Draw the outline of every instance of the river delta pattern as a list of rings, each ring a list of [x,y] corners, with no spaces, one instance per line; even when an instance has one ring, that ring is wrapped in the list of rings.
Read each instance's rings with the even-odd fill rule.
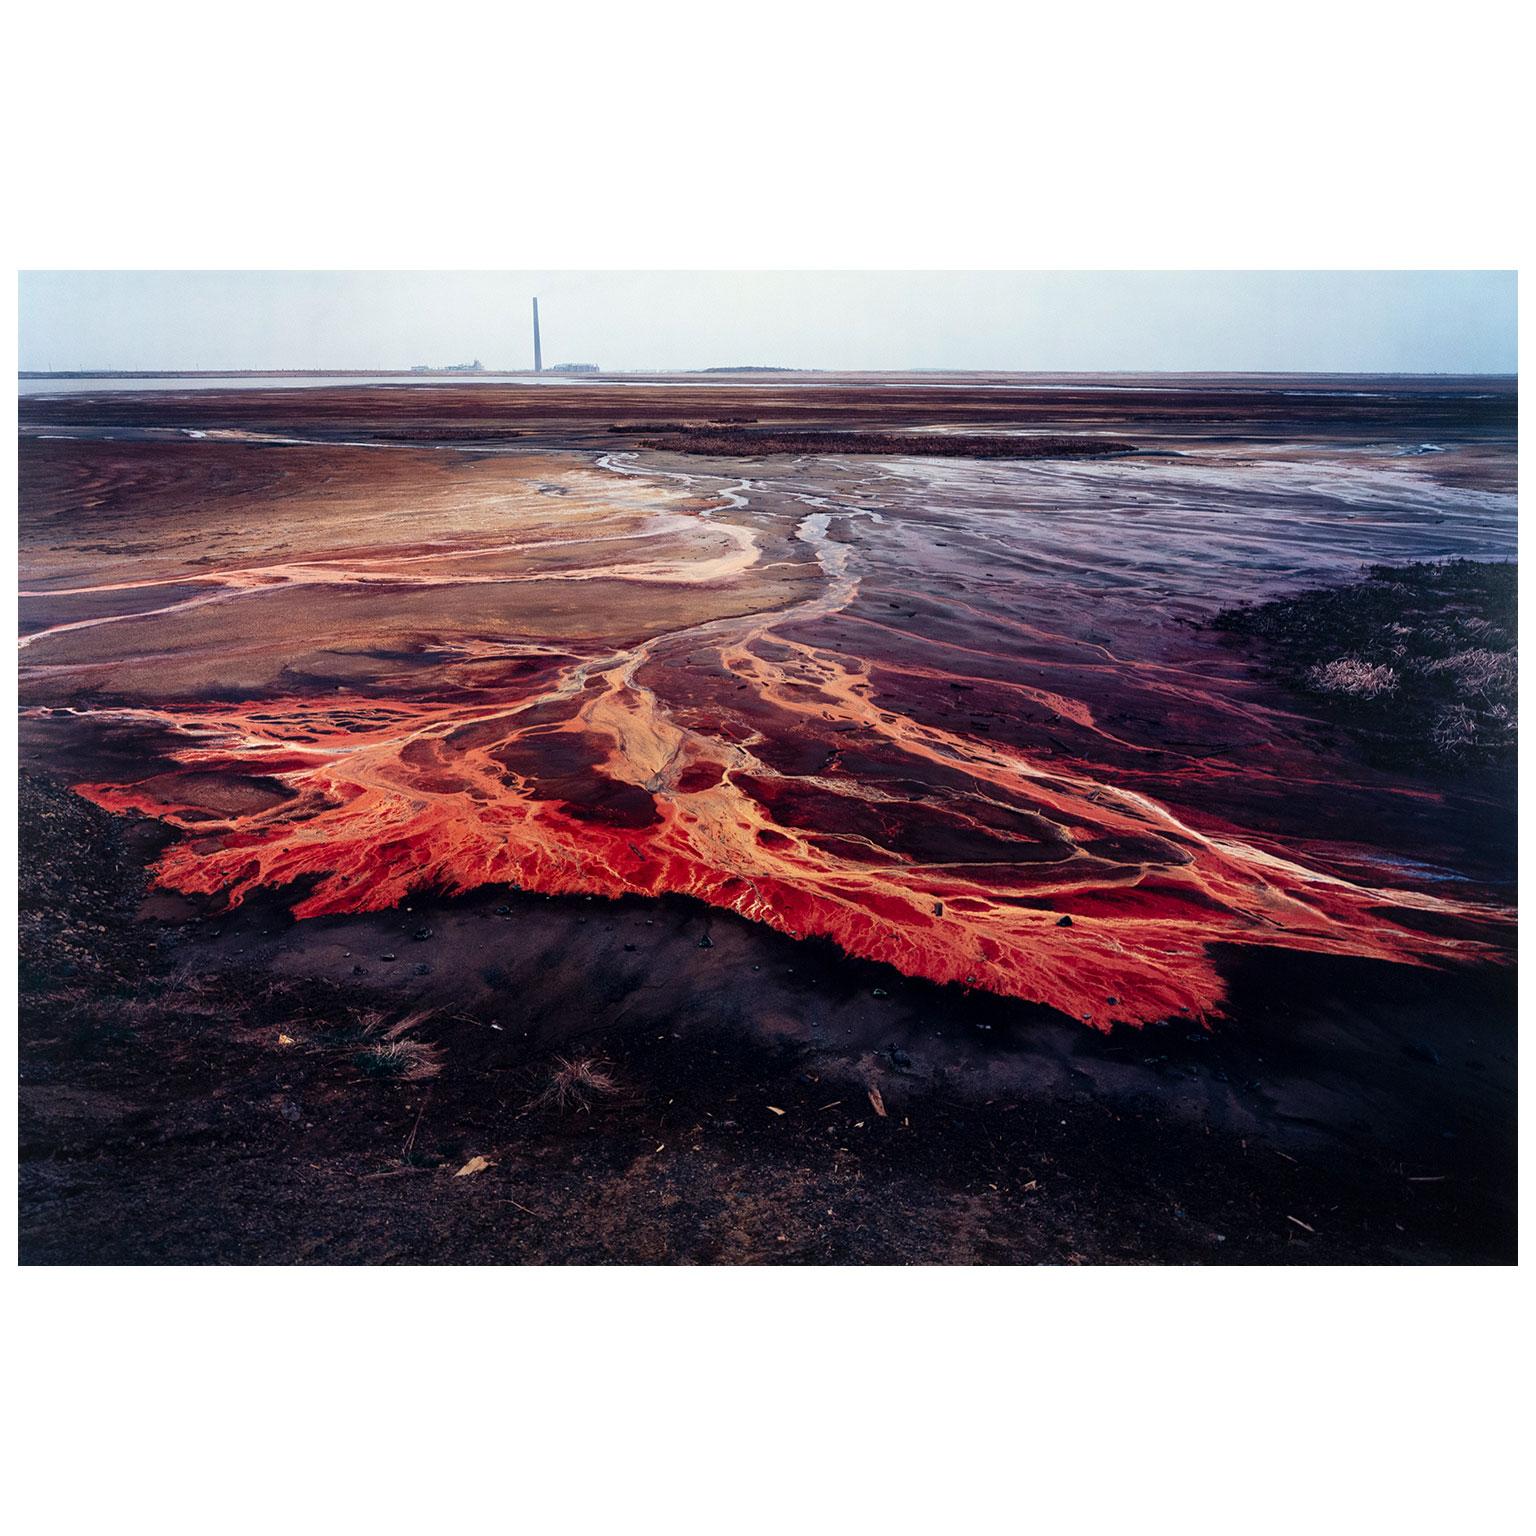
[[[1265,946],[1429,966],[1507,957],[1514,913],[1463,842],[1444,793],[1355,763],[1247,660],[1198,627],[1221,605],[1350,575],[1363,561],[1514,556],[1514,494],[1451,475],[1435,456],[1364,445],[1194,449],[1070,464],[818,457],[732,461],[632,452],[535,452],[324,443],[215,430],[161,441],[24,442],[21,681],[24,716],[39,733],[125,733],[152,745],[142,770],[80,776],[78,790],[102,807],[154,817],[180,832],[153,871],[163,888],[237,903],[259,888],[287,891],[296,916],[389,909],[417,893],[510,884],[532,892],[690,897],[924,978],[1040,1003],[1097,1028],[1221,1012],[1220,946]]]

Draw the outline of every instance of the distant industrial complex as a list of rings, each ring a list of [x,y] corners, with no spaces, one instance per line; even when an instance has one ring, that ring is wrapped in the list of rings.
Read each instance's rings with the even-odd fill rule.
[[[535,296],[532,301],[534,365],[534,371],[538,373],[543,372],[539,306],[539,299]],[[595,373],[600,371],[599,365],[592,363],[561,363],[551,367],[550,371],[557,373]]]
[[[480,360],[471,362],[448,365],[414,364],[410,371],[414,374],[477,374],[487,372]],[[539,307],[539,300],[535,296],[532,301],[534,373],[543,373]],[[550,372],[566,374],[582,374],[601,372],[599,364],[567,362],[550,366]]]

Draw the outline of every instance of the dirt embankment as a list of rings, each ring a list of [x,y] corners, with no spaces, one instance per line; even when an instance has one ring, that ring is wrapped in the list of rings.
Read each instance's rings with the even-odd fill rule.
[[[1508,1001],[1447,982],[1296,961],[1288,972],[1233,976],[1249,1023],[1242,1036],[1164,1029],[1113,1035],[1021,1020],[1001,1002],[924,986],[688,903],[592,904],[501,892],[362,919],[286,924],[279,903],[254,904],[224,920],[188,912],[141,915],[145,862],[163,837],[143,821],[105,816],[54,782],[24,779],[20,1141],[20,1254],[26,1263],[664,1263],[1491,1262],[1513,1257],[1512,1150],[1487,1144],[1514,1047],[1499,1034]],[[645,986],[612,985],[604,945],[628,959],[695,954],[689,975],[668,957]],[[951,1039],[964,1058],[993,1062],[993,1092],[956,1080],[934,1055]],[[795,1033],[796,1019],[854,1020],[864,1035],[838,1050]],[[314,956],[345,944],[368,963],[329,979]],[[1407,1043],[1382,1045],[1365,1016],[1379,1003]],[[1373,1093],[1402,1108],[1394,1128],[1371,1124]],[[781,1034],[741,1025],[757,1015],[781,1019]],[[474,998],[451,988],[478,977]]]

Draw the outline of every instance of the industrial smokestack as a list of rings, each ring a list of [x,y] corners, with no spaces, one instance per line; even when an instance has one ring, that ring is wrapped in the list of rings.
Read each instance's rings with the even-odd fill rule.
[[[535,296],[532,302],[533,320],[534,372],[542,372],[542,359],[539,320],[539,300]]]

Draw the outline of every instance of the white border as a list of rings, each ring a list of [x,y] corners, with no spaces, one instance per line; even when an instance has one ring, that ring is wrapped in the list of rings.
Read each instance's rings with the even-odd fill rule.
[[[281,1],[222,13],[202,4],[36,6],[12,21],[8,90],[13,268],[63,266],[605,267],[1519,267],[1525,249],[1524,78],[1512,7],[1328,3],[1239,11],[1227,4],[1039,8],[683,5],[417,9]],[[273,1272],[12,1272],[15,1517],[29,1532],[418,1530],[493,1522],[533,1531],[951,1529],[1418,1532],[1510,1530],[1525,1492],[1517,1405],[1529,1387],[1528,1298],[1517,1271]]]

